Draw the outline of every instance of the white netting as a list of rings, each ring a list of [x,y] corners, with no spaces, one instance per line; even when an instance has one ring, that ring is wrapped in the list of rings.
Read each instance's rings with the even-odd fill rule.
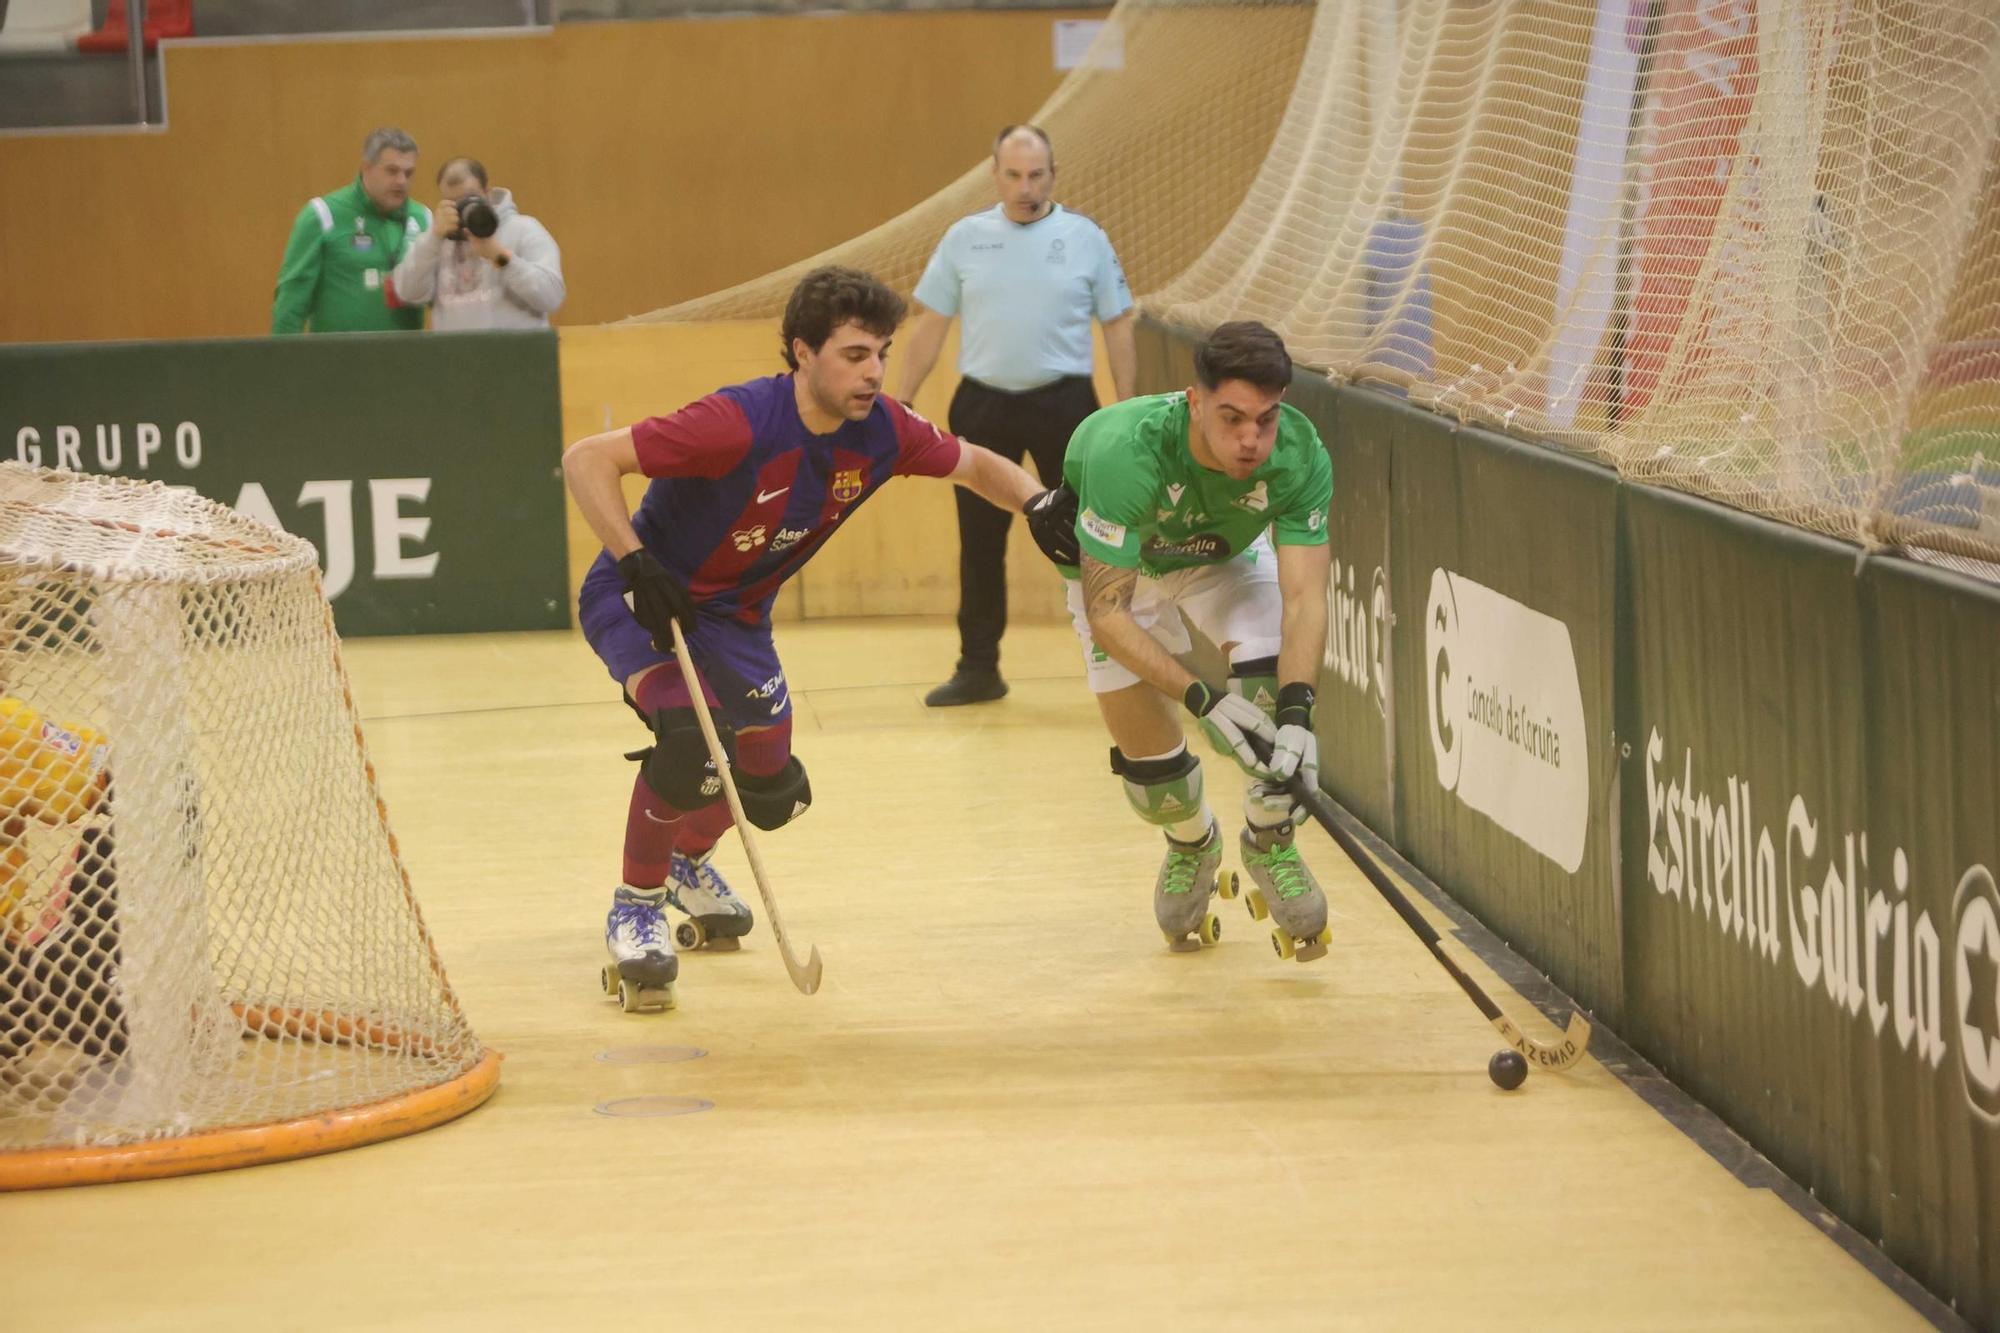
[[[460,1077],[485,1054],[458,1009],[415,907],[364,750],[310,545],[178,489],[0,463],[0,1180],[12,1151],[135,1143],[284,1122],[384,1101]]]
[[[1064,166],[1058,195],[1105,223],[1149,312],[1196,329],[1247,316],[1278,326],[1302,362],[1341,377],[1395,386],[1442,412],[1604,457],[1630,476],[1685,488],[1844,536],[1994,559],[2000,544],[2000,9],[1984,0],[1338,0],[1297,7],[1123,0],[1092,66],[1071,77],[1041,112]],[[991,200],[983,165],[919,208],[822,257],[869,267],[907,291],[945,224]],[[652,318],[770,315],[797,268]],[[1272,93],[1289,92],[1274,134]]]
[[[1257,169],[1293,87],[1314,10],[1296,0],[1251,0],[1225,5],[1155,2],[1121,5],[1082,67],[1070,75],[1031,119],[1050,133],[1058,158],[1057,197],[1067,206],[1096,220],[1113,237],[1134,293],[1148,290],[1183,269],[1227,220]],[[633,323],[777,316],[797,278],[817,264],[836,262],[867,270],[904,293],[913,290],[934,245],[952,221],[996,202],[984,158],[939,193],[872,231],[814,257],[716,294],[636,317]]]

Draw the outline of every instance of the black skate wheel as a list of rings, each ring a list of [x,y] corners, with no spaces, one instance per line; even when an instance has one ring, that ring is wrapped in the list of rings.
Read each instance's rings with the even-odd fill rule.
[[[691,919],[681,923],[675,927],[674,938],[677,946],[684,951],[698,950],[704,943],[703,931],[697,922]]]

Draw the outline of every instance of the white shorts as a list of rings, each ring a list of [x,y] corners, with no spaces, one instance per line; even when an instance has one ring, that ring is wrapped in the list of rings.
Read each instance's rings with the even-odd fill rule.
[[[1170,654],[1185,654],[1193,647],[1182,616],[1215,645],[1236,644],[1230,655],[1237,661],[1276,656],[1280,647],[1282,604],[1274,552],[1265,533],[1239,554],[1226,561],[1173,571],[1155,578],[1141,573],[1133,596],[1132,613],[1135,622]],[[1080,580],[1066,583],[1068,609],[1082,645],[1090,688],[1095,693],[1106,693],[1139,684],[1141,679],[1096,644],[1087,621]]]

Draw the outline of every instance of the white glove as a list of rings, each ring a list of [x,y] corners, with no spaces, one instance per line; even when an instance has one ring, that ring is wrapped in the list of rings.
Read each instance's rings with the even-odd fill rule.
[[[1231,757],[1252,777],[1267,778],[1270,772],[1259,760],[1259,754],[1269,754],[1277,743],[1277,734],[1271,721],[1256,704],[1233,693],[1213,691],[1204,681],[1196,680],[1188,686],[1183,696],[1184,706],[1199,719],[1203,731],[1219,752]]]

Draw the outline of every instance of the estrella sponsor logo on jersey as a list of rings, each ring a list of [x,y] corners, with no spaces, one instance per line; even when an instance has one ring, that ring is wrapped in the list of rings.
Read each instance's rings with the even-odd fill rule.
[[[1229,557],[1230,549],[1226,538],[1214,533],[1198,533],[1184,539],[1172,542],[1157,536],[1148,537],[1142,545],[1142,557],[1147,560],[1168,559],[1180,559],[1199,562],[1218,562]]]
[[[843,504],[850,503],[859,497],[864,489],[862,469],[857,468],[835,470],[830,485],[830,491],[834,499]]]

